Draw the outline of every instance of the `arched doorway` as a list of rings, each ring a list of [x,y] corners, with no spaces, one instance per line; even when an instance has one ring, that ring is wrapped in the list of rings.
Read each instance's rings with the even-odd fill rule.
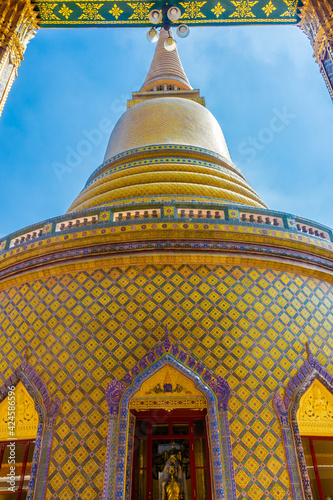
[[[61,403],[57,395],[52,401],[46,386],[34,369],[27,361],[23,361],[21,365],[16,369],[0,388],[0,457],[1,461],[0,476],[0,500],[44,500],[45,494],[49,463],[55,422],[60,410]]]
[[[313,500],[328,500],[333,497],[333,394],[316,378],[306,392],[302,395],[297,413],[297,419],[306,465],[307,472],[312,492]]]
[[[132,500],[211,500],[210,444],[208,438],[206,421],[207,411],[207,401],[204,395],[196,387],[193,381],[169,365],[166,365],[143,383],[138,392],[131,397],[130,406],[131,412],[135,419],[134,446],[132,473]]]
[[[284,441],[286,457],[290,479],[293,500],[303,499],[308,500],[329,500],[333,497],[332,493],[333,479],[333,377],[326,369],[313,355],[308,345],[308,358],[289,382],[283,400],[278,392],[274,395],[273,404],[279,417]]]
[[[102,500],[132,500],[134,484],[136,500],[140,489],[142,498],[150,500],[153,494],[153,481],[155,481],[155,494],[166,500],[174,500],[172,496],[166,496],[166,483],[177,474],[177,478],[182,485],[174,486],[180,495],[183,490],[189,490],[188,499],[193,499],[193,485],[198,484],[202,491],[207,493],[205,499],[224,500],[236,500],[236,494],[228,417],[228,405],[230,393],[230,387],[222,377],[213,378],[211,372],[177,346],[173,346],[166,335],[163,345],[150,351],[121,381],[114,379],[109,385],[106,391],[106,398],[109,409],[109,425],[106,456],[104,485]],[[151,459],[154,451],[157,460]],[[193,450],[186,451],[193,446]]]
[[[39,420],[38,414],[35,408],[34,402],[20,380],[17,385],[9,386],[8,396],[0,403],[0,499],[5,500],[26,500],[27,494],[30,481]]]

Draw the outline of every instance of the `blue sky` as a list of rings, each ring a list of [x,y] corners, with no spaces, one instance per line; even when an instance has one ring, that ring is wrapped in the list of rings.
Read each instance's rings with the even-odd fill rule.
[[[103,160],[110,130],[125,109],[126,100],[132,92],[139,89],[149,68],[155,46],[146,41],[146,29],[42,29],[30,43],[0,121],[0,161],[2,180],[0,187],[0,232],[1,236],[42,220],[63,214],[81,189],[89,175]],[[314,59],[309,41],[297,27],[256,27],[192,28],[189,38],[176,40],[184,68],[193,87],[200,89],[208,107],[219,121],[226,138],[233,161],[241,168],[253,186],[270,208],[292,213],[331,226],[333,217],[332,186],[333,105]],[[66,165],[66,156],[74,152],[70,168],[62,173],[60,165]],[[88,135],[90,148],[82,146]]]

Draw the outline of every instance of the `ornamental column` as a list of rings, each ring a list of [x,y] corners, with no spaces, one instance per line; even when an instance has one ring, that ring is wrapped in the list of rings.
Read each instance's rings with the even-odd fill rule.
[[[302,21],[301,19],[300,27],[308,37],[314,50],[314,56],[318,64],[327,86],[333,101],[333,0],[303,0],[304,7],[301,10]]]
[[[0,116],[14,80],[17,75],[17,70],[21,63],[27,45],[29,41],[34,35],[38,27],[37,20],[38,12],[34,10],[34,7],[31,0],[7,0],[0,3]]]

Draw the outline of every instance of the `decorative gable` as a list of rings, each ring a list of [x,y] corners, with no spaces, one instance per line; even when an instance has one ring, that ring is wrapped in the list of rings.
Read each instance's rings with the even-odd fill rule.
[[[16,384],[14,391],[8,391],[8,395],[0,404],[0,440],[27,439],[35,439],[37,434],[38,420],[38,416],[33,399],[29,395],[22,382],[21,381]]]
[[[188,378],[170,365],[166,365],[148,379],[142,383],[140,390],[132,397],[131,404],[131,408],[138,410],[147,410],[157,407],[161,407],[170,410],[177,408],[202,409],[207,407],[206,399],[200,391],[196,387],[193,381]]]
[[[300,435],[307,436],[333,436],[333,396],[329,391],[319,380],[315,379],[310,387],[301,399],[299,409],[297,413],[297,417]]]

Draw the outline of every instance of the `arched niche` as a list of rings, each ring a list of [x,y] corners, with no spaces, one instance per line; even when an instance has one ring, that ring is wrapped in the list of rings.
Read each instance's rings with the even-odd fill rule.
[[[15,498],[23,498],[29,488],[30,481],[32,470],[34,450],[37,437],[39,418],[34,402],[20,379],[16,385],[9,386],[8,396],[0,403],[0,461],[1,465],[0,476],[0,491],[2,496],[5,490],[15,493]]]
[[[0,404],[0,441],[22,440],[36,439],[39,419],[34,402],[20,379],[16,386],[11,386],[8,395]]]
[[[299,431],[301,436],[318,436],[333,437],[333,393],[317,378],[315,378],[309,388],[303,394],[300,399],[299,407],[296,413]]]
[[[130,443],[134,438],[134,452],[127,471],[127,480],[131,483],[132,477],[132,489],[131,500],[136,499],[139,491],[143,493],[144,498],[149,491],[153,498],[167,498],[168,490],[185,499],[195,498],[195,494],[199,493],[199,498],[212,499],[212,467],[209,450],[213,448],[208,431],[209,425],[207,414],[208,403],[205,396],[192,379],[168,363],[163,366],[148,378],[142,382],[140,389],[129,399],[130,417],[135,416],[135,429],[134,436],[129,436]],[[197,462],[201,466],[196,468]]]
[[[316,499],[325,500],[332,497],[333,491],[333,393],[316,377],[310,386],[301,397],[299,403],[299,407],[296,414],[297,418],[298,430],[300,435],[305,462],[312,495]]]
[[[210,454],[212,495],[213,500],[236,500],[236,493],[233,469],[228,417],[228,404],[230,389],[227,383],[220,377],[213,379],[211,374],[199,361],[197,362],[178,347],[164,344],[164,348],[158,347],[154,352],[150,352],[131,372],[124,383],[114,379],[108,387],[106,396],[110,414],[103,496],[103,500],[131,500],[131,494],[135,416],[132,411],[140,406],[144,409],[153,408],[166,410],[168,400],[169,409],[184,407],[188,409],[197,407],[206,408],[207,414],[206,420]],[[164,385],[168,385],[169,394],[165,394]]]
[[[320,440],[331,439],[333,450],[333,377],[310,352],[308,359],[288,384],[284,398],[279,393],[275,394],[273,402],[279,417],[282,429],[293,500],[325,500],[331,495],[326,495],[324,491],[316,491],[316,476],[312,474],[314,470],[314,465],[310,460],[312,453],[310,443],[306,443],[309,439],[320,438]]]
[[[28,362],[24,361],[5,382],[0,389],[0,440],[13,440],[13,437],[18,439],[35,439],[35,445],[30,472],[30,478],[27,493],[26,500],[43,500],[45,496],[46,485],[53,433],[54,425],[60,410],[60,400],[56,397],[52,402],[46,386],[34,369]],[[14,437],[5,428],[7,422],[6,413],[8,410],[8,396],[15,392],[15,428],[18,431]]]

